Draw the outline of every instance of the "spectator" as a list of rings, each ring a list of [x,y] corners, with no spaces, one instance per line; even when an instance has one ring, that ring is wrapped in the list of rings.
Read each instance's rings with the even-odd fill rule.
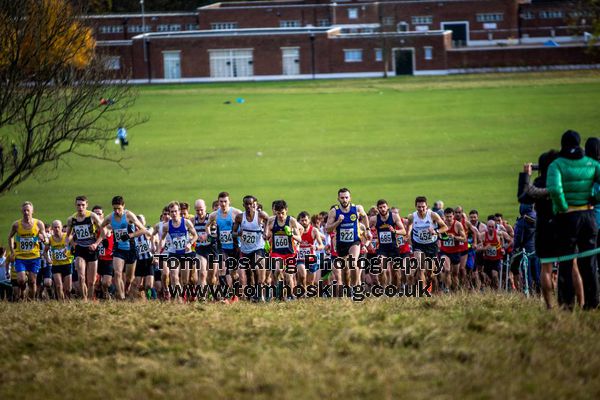
[[[519,175],[518,201],[523,204],[534,204],[536,213],[535,249],[537,258],[547,258],[559,256],[557,241],[556,222],[552,207],[552,202],[546,187],[547,173],[549,166],[558,156],[558,152],[551,150],[539,156],[538,160],[539,174],[531,185],[530,178],[532,171],[532,164],[525,164],[524,171]],[[552,308],[554,289],[552,273],[553,263],[543,263],[540,279],[542,292],[547,308]],[[583,286],[576,266],[572,271],[572,277],[579,305],[583,307]]]
[[[440,217],[444,218],[444,202],[441,200],[439,200],[435,202],[434,203],[432,210],[434,212],[441,216]]]
[[[600,139],[596,137],[591,137],[586,140],[585,146],[585,155],[595,160],[600,161]],[[600,228],[600,203],[593,200],[594,207],[594,211],[596,223],[598,228]],[[593,197],[600,196],[600,184],[595,183],[593,190]],[[595,247],[600,247],[600,234],[597,239],[597,246]]]
[[[600,162],[585,156],[580,146],[580,137],[577,132],[569,130],[563,134],[561,141],[561,150],[558,157],[549,167],[547,181],[548,191],[551,197],[556,218],[556,225],[558,232],[558,245],[561,255],[568,255],[574,253],[576,249],[581,252],[596,248],[597,230],[594,212],[590,203],[593,185],[600,182]],[[584,309],[595,309],[598,305],[597,259],[595,255],[577,259],[584,290]],[[574,264],[570,261],[560,262],[558,281],[559,303],[568,307],[572,307],[573,299],[573,288],[572,269]]]
[[[117,131],[117,140],[120,144],[121,145],[121,149],[124,150],[127,145],[129,144],[127,140],[127,132],[125,128],[121,126],[120,126]]]
[[[520,204],[520,217],[518,218],[514,228],[514,251],[516,255],[522,252],[527,253],[527,257],[529,261],[529,267],[527,274],[528,286],[530,290],[535,289],[539,294],[540,280],[540,270],[539,261],[535,254],[535,233],[536,213],[531,204]],[[515,278],[517,289],[521,292],[523,279],[519,277],[522,272],[520,268],[521,259],[526,255],[522,254],[513,258],[511,264],[511,270]]]

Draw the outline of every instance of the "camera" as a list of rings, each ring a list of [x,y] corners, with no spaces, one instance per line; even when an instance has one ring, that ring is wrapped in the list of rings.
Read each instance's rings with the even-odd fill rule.
[[[538,171],[539,169],[539,164],[532,164],[531,167],[532,171]]]

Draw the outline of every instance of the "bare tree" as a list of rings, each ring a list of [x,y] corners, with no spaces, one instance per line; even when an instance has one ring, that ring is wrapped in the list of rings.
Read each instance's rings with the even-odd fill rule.
[[[0,0],[0,150],[2,173],[0,177],[0,195],[26,180],[33,174],[42,173],[55,166],[68,154],[97,158],[119,163],[122,159],[109,153],[107,145],[114,137],[116,130],[119,126],[131,126],[140,122],[140,118],[134,118],[128,111],[135,99],[135,95],[122,76],[107,68],[106,57],[97,52],[91,29],[86,25],[83,10],[72,6],[71,2],[64,0]]]

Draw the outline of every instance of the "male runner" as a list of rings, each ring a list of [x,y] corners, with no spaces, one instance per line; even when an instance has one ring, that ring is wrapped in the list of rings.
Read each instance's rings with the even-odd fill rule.
[[[173,268],[168,261],[165,267],[169,269],[171,286],[175,288],[180,288],[176,293],[181,290],[182,284],[187,285],[187,280],[184,281],[184,277],[189,275],[189,271],[196,253],[192,252],[192,245],[197,241],[198,237],[191,221],[182,217],[180,213],[180,204],[176,201],[172,201],[168,206],[171,218],[168,224],[163,225],[159,247],[161,250],[168,234],[170,238],[171,242],[168,253],[169,261],[174,258],[176,262]],[[182,283],[179,278],[180,270],[188,274],[182,274]]]
[[[351,194],[348,188],[342,188],[338,190],[338,204],[329,211],[327,222],[327,232],[336,232],[336,243],[338,256],[344,259],[344,273],[342,277],[343,283],[355,286],[360,284],[360,272],[355,264],[359,257],[361,241],[359,235],[358,223],[362,221],[367,232],[367,237],[371,237],[369,225],[369,220],[362,205],[355,205],[351,203]],[[338,287],[341,283],[338,281]]]
[[[119,300],[124,300],[126,294],[129,294],[130,287],[126,287],[123,277],[123,271],[124,267],[128,270],[134,272],[136,260],[135,248],[131,243],[133,239],[143,234],[149,234],[145,226],[140,222],[132,211],[125,209],[125,203],[122,196],[114,196],[112,202],[113,212],[104,219],[101,225],[101,234],[95,243],[96,248],[106,237],[106,232],[105,228],[111,227],[113,232],[116,248],[113,249],[113,258],[114,280],[117,298]]]
[[[441,236],[441,242],[440,251],[444,265],[444,271],[445,277],[444,281],[447,289],[458,290],[460,286],[459,273],[462,260],[463,244],[467,239],[466,233],[461,222],[455,219],[455,210],[447,207],[444,211],[444,223],[448,226],[448,230]]]
[[[315,280],[315,275],[319,267],[318,262],[308,265],[308,274],[306,270],[306,257],[310,255],[316,258],[316,253],[324,248],[319,230],[313,227],[311,223],[310,217],[308,212],[302,211],[298,216],[297,220],[302,228],[301,242],[299,243],[297,263],[297,277],[300,283],[300,285],[306,288],[307,284],[314,284]]]
[[[388,276],[391,278],[391,274],[396,272],[391,270],[390,266],[393,262],[393,259],[399,256],[399,250],[397,240],[397,235],[405,235],[406,231],[399,215],[390,211],[387,201],[381,198],[377,203],[377,214],[369,219],[370,225],[375,227],[377,234],[378,242],[377,251],[382,269],[381,280],[377,283],[385,284],[389,283]]]
[[[98,256],[96,238],[96,233],[101,223],[100,218],[94,213],[87,210],[88,202],[86,196],[77,196],[75,200],[76,209],[76,213],[69,217],[67,221],[67,237],[75,243],[74,260],[79,279],[79,287],[83,300],[92,300],[94,296],[94,287],[97,271],[97,264]]]
[[[286,260],[297,258],[296,249],[296,243],[301,242],[301,228],[296,219],[287,215],[288,209],[287,204],[284,199],[273,202],[274,216],[270,217],[266,228],[265,235],[271,242],[271,258],[274,260],[281,260],[281,268],[275,268],[272,272],[273,274],[273,280],[272,284],[281,287],[279,283],[282,274],[285,281],[293,292],[295,285],[295,277],[291,270],[295,269],[295,261],[293,264],[294,268],[286,268]],[[282,300],[287,300],[281,289],[280,294]],[[287,293],[288,297],[293,293]],[[277,267],[277,263],[272,264]]]
[[[14,267],[17,274],[17,282],[20,289],[20,298],[23,299],[26,287],[29,289],[28,294],[29,299],[35,300],[37,275],[41,267],[41,245],[45,240],[45,228],[43,222],[33,218],[34,209],[31,202],[27,201],[22,204],[22,213],[23,217],[12,224],[8,237],[9,257],[9,261],[14,261]]]
[[[233,226],[233,235],[235,239],[241,238],[240,247],[240,259],[243,258],[249,262],[249,266],[256,265],[256,282],[261,289],[260,295],[257,292],[257,301],[264,301],[264,293],[262,289],[266,281],[265,256],[265,249],[264,228],[270,218],[266,212],[257,210],[257,199],[251,195],[247,195],[243,199],[244,212],[236,215]],[[241,267],[238,273],[242,287],[246,286],[247,282],[247,270]]]
[[[101,278],[101,288],[103,296],[103,299],[107,300],[111,298],[109,291],[109,289],[112,284],[114,272],[113,269],[113,259],[114,237],[113,232],[104,227],[105,238],[98,244],[98,273]],[[102,207],[98,205],[95,205],[92,210],[103,222],[104,218],[104,215]],[[98,237],[102,234],[99,230]]]
[[[70,247],[67,241],[67,235],[63,232],[61,220],[55,220],[52,224],[52,232],[49,239],[49,250],[47,253],[47,262],[52,265],[52,271],[57,299],[63,301],[70,298],[72,282],[72,270],[71,272],[73,258]]]
[[[147,234],[143,234],[135,238],[136,261],[135,276],[132,285],[133,289],[138,291],[141,299],[146,299],[145,294],[154,287],[154,272],[153,257],[151,245],[151,235],[149,231]],[[137,217],[141,224],[145,226],[146,222],[144,215],[138,215]]]
[[[196,213],[193,220],[194,228],[198,237],[195,248],[196,256],[199,260],[198,277],[194,277],[194,281],[199,282],[200,286],[205,286],[208,280],[209,284],[214,285],[216,284],[216,271],[213,265],[208,265],[209,256],[214,253],[213,244],[211,240],[211,236],[207,233],[206,228],[209,220],[209,216],[206,212],[206,205],[204,199],[199,199],[195,201],[195,209]]]
[[[225,192],[221,192],[218,196],[218,204],[219,208],[211,213],[209,217],[209,222],[206,227],[206,232],[210,235],[212,231],[216,231],[217,235],[217,241],[222,258],[222,263],[220,263],[218,272],[220,285],[226,285],[231,289],[233,281],[237,276],[237,270],[228,271],[226,267],[228,258],[237,258],[237,252],[239,245],[239,241],[233,239],[233,222],[237,216],[241,211],[230,206],[230,200],[229,193]],[[231,299],[233,303],[238,300],[237,296],[234,294]]]
[[[425,196],[418,196],[415,200],[416,211],[408,216],[408,237],[413,250],[414,256],[418,262],[418,271],[417,275],[421,281],[425,284],[425,272],[423,268],[423,261],[424,257],[436,258],[438,254],[438,247],[437,243],[439,234],[446,232],[448,228],[440,216],[428,209],[427,200]],[[437,279],[432,275],[432,281]]]
[[[469,260],[469,256],[472,246],[478,247],[478,230],[470,223],[463,209],[459,204],[454,210],[454,219],[462,224],[463,229],[468,239],[460,243],[460,254],[459,277],[460,285],[464,285],[467,284],[467,264]]]
[[[491,279],[491,285],[492,289],[497,290],[499,281],[499,274],[501,270],[501,263],[504,256],[504,247],[508,242],[509,246],[512,240],[507,232],[497,229],[497,223],[494,217],[492,215],[488,220],[486,233],[484,234],[483,243],[483,252],[484,272],[487,278]]]
[[[165,240],[163,249],[160,248],[160,239],[163,228],[170,220],[170,215],[168,206],[165,206],[162,211],[160,221],[154,225],[153,234],[154,253],[158,258],[158,268],[155,269],[155,282],[161,282],[160,289],[163,289],[162,294],[162,298],[168,298],[169,272],[167,267],[166,269],[166,258],[168,254],[171,241],[168,235]],[[161,293],[158,287],[157,292]]]

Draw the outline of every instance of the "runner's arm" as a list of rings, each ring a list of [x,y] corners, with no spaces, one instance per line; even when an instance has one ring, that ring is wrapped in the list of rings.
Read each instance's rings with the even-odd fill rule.
[[[444,222],[442,218],[436,213],[431,213],[433,223],[434,222],[438,224],[438,228],[436,229],[436,233],[438,234],[447,232],[449,228],[448,227]]]
[[[402,220],[398,214],[394,214],[393,218],[396,226],[397,228],[395,233],[400,235],[404,235],[406,234],[406,230],[402,221]]]
[[[343,219],[343,215],[340,215],[340,218],[336,219],[336,213],[335,208],[329,209],[326,227],[327,232],[330,233],[336,230],[337,227],[342,223]]]
[[[16,235],[17,231],[18,222],[15,222],[11,227],[8,237],[9,255],[9,259],[10,261],[14,261],[14,251],[15,245],[14,236]]]
[[[189,235],[190,241],[189,240],[190,249],[193,244],[197,242],[198,238],[198,236],[196,232],[193,224],[190,220],[186,219],[185,220],[185,224]]]
[[[243,215],[241,214],[239,214],[235,216],[233,225],[232,230],[232,234],[233,238],[238,238],[239,234],[238,231],[239,231],[242,220]]]

